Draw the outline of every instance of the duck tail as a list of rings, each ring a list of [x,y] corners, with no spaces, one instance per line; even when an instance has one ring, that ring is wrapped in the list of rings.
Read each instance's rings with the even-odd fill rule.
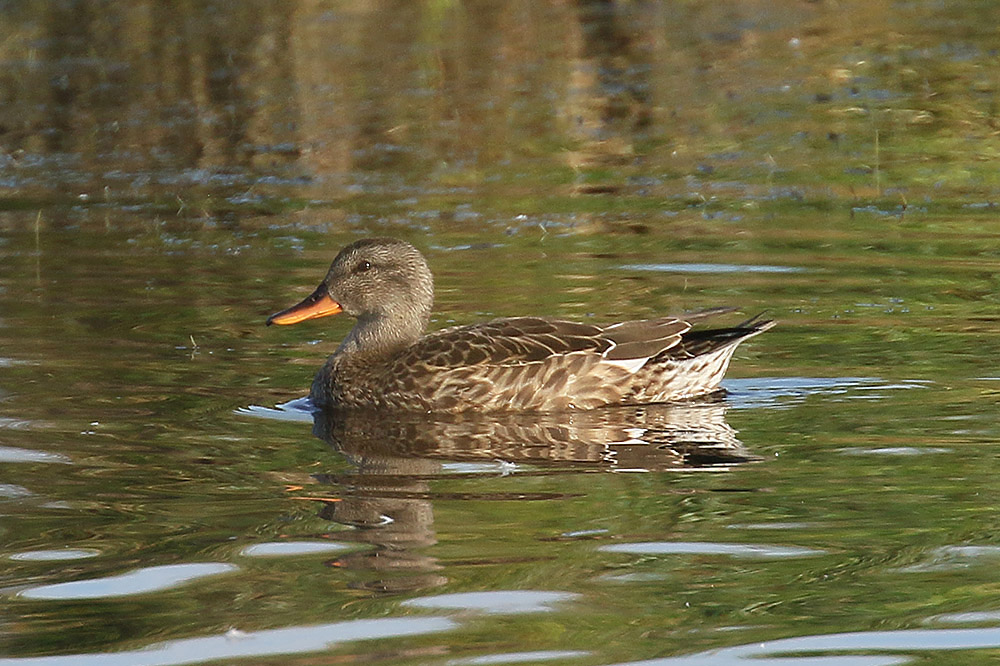
[[[767,311],[763,311],[733,327],[735,329],[744,329],[746,334],[741,340],[757,335],[773,327],[777,324],[776,320],[765,318]]]

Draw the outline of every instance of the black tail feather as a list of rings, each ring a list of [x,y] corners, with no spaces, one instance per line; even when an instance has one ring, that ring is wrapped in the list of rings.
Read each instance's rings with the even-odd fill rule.
[[[684,334],[679,344],[665,351],[652,360],[659,361],[685,359],[712,353],[725,347],[738,344],[747,338],[752,337],[769,329],[777,323],[773,320],[765,318],[766,311],[758,314],[733,327],[698,330],[694,330]]]

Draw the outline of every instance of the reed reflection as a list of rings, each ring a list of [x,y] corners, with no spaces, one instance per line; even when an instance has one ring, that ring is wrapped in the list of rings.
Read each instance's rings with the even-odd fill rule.
[[[574,50],[568,59],[569,79],[565,101],[569,133],[577,148],[567,153],[569,165],[577,171],[577,182],[573,190],[579,194],[605,194],[621,191],[622,175],[634,175],[627,169],[642,153],[640,145],[650,127],[654,112],[651,96],[654,53],[650,46],[656,42],[652,7],[647,3],[624,5],[603,0],[580,0],[575,16],[580,26],[575,33]],[[599,176],[609,167],[618,169],[613,178]]]

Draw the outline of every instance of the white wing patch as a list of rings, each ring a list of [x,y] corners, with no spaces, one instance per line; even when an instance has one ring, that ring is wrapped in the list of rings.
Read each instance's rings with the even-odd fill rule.
[[[609,360],[604,358],[599,362],[606,364],[616,366],[621,368],[632,374],[636,372],[644,366],[648,360],[648,356],[643,358],[631,359],[625,359]]]

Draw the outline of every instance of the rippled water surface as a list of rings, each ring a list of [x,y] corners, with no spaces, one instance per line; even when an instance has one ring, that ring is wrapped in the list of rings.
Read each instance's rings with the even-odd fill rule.
[[[105,3],[67,0],[0,4],[0,666],[385,663],[420,664],[990,664],[1000,655],[1000,446],[997,294],[1000,6],[990,2],[629,2],[391,3],[385,2]],[[406,238],[424,251],[437,279],[433,328],[520,313],[605,322],[728,305],[776,318],[779,326],[739,348],[721,401],[554,415],[315,417],[302,403],[314,372],[351,326],[338,318],[266,329],[264,319],[310,292],[341,245],[376,233]]]

